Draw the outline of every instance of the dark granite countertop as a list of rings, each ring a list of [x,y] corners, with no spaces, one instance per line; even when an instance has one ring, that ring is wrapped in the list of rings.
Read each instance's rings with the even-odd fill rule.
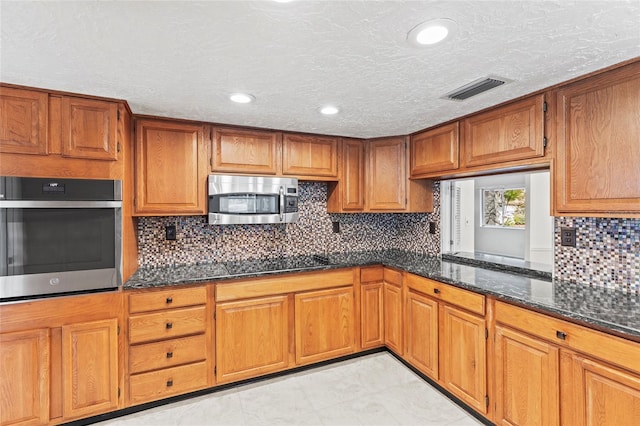
[[[498,270],[487,269],[477,266],[461,264],[435,257],[397,250],[346,253],[333,253],[326,256],[301,256],[272,259],[248,260],[244,261],[150,268],[140,268],[124,285],[125,289],[149,288],[192,283],[255,277],[273,274],[310,271],[379,264],[398,269],[511,302],[530,307],[638,340],[640,336],[640,294],[608,289],[589,285],[547,280],[534,273],[530,275]]]

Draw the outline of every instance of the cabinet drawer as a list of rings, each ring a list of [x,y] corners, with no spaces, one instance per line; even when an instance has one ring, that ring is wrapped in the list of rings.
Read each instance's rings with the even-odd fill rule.
[[[386,268],[384,268],[384,280],[385,282],[393,284],[397,286],[401,286],[402,284],[402,273],[398,271],[392,269]]]
[[[200,362],[198,363],[175,367],[152,372],[139,374],[131,376],[129,380],[130,384],[130,403],[135,404],[165,398],[170,396],[204,388],[208,385],[206,362]]]
[[[361,283],[379,282],[383,281],[383,274],[384,268],[381,266],[375,266],[373,267],[365,267],[361,268],[360,273],[360,279]]]
[[[556,344],[576,350],[586,354],[640,373],[640,344],[558,319],[523,308],[517,307],[497,300],[495,310],[496,321],[503,324],[513,327]]]
[[[129,295],[129,312],[134,313],[180,307],[198,305],[206,303],[207,293],[205,286],[182,289],[173,289],[158,291],[134,293]]]
[[[205,331],[206,315],[205,307],[195,307],[191,308],[187,308],[171,310],[156,313],[133,316],[129,318],[129,340],[131,344],[149,341],[159,340],[193,334],[203,333]]]
[[[408,287],[434,298],[460,307],[480,315],[485,315],[485,297],[479,294],[429,279],[409,274],[407,277],[407,283]]]
[[[207,353],[205,334],[194,336],[138,345],[130,347],[129,356],[129,372],[132,374],[180,365],[205,360]]]

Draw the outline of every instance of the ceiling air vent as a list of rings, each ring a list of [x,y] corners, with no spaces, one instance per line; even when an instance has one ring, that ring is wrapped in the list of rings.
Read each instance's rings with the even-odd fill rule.
[[[504,84],[511,81],[510,80],[498,77],[486,77],[474,81],[446,94],[442,97],[443,99],[458,100],[464,100],[493,88]]]

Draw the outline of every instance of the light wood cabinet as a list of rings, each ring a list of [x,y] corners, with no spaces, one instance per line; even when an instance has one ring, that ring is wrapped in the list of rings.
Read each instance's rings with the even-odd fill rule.
[[[47,139],[48,107],[48,94],[42,92],[4,87],[0,87],[0,152],[6,153],[29,154],[47,154],[48,150]]]
[[[368,156],[368,173],[369,179],[367,184],[368,190],[367,204],[369,210],[388,210],[393,211],[404,210],[407,202],[406,161],[406,143],[404,138],[389,138],[367,142]]]
[[[404,322],[405,332],[405,340],[406,344],[404,354],[404,358],[415,367],[435,380],[439,379],[438,338],[438,302],[435,300],[419,293],[409,290],[407,294],[405,305],[405,318]]]
[[[118,320],[114,318],[105,320],[67,325],[62,326],[62,363],[63,385],[63,414],[65,418],[84,417],[112,410],[118,407],[118,341],[117,334]]]
[[[341,209],[345,211],[362,211],[365,207],[365,194],[366,190],[365,181],[365,149],[364,142],[360,140],[354,140],[344,139],[342,145],[342,169],[340,186],[342,190],[341,197]]]
[[[544,95],[537,95],[469,117],[462,121],[463,131],[463,163],[465,167],[480,166],[534,158],[544,156]]]
[[[384,298],[384,336],[386,346],[398,355],[403,355],[404,351],[403,326],[404,322],[403,313],[403,301],[402,276],[399,272],[385,268],[384,273],[384,284],[383,288]]]
[[[62,97],[62,155],[66,157],[81,158],[95,160],[118,160],[118,140],[117,136],[118,106],[112,102],[90,99],[66,96]]]
[[[459,122],[450,124],[425,131],[411,136],[410,167],[410,176],[413,178],[433,174],[438,174],[442,172],[449,172],[459,168]]]
[[[638,216],[640,203],[640,105],[640,61],[627,66],[582,80],[559,89],[557,96],[557,149],[555,165],[552,171],[555,194],[555,214],[560,216],[582,214],[588,215],[619,214],[627,212],[627,216]]]
[[[362,349],[367,349],[377,347],[384,346],[384,297],[383,266],[375,266],[373,267],[363,267],[360,271],[360,328],[361,338],[360,345]]]
[[[20,424],[25,425],[43,425],[49,422],[49,391],[50,383],[49,348],[49,329],[37,329],[26,331],[0,334],[0,396],[0,425]]]
[[[354,312],[353,286],[300,293],[295,295],[295,324],[296,364],[300,365],[329,359],[353,353],[355,349]]]
[[[281,172],[281,144],[282,134],[278,132],[252,130],[222,127],[214,127],[212,142],[212,171],[218,173],[240,173],[268,175],[275,175]]]
[[[208,286],[203,285],[194,287],[132,291],[125,293],[128,311],[127,379],[128,383],[127,392],[128,405],[134,405],[197,390],[213,385],[214,377],[212,365],[213,349],[212,325],[213,315],[210,308]]]
[[[283,136],[282,171],[284,175],[290,175],[297,176],[301,178],[338,178],[338,156],[339,138],[326,136],[293,134],[285,133]]]
[[[289,320],[290,315],[289,297],[285,295],[260,298],[234,302],[219,303],[216,307],[216,350],[217,383],[231,382],[281,370],[289,367],[289,347],[291,342]]]
[[[495,389],[496,423],[500,425],[530,425],[549,426],[558,425],[560,418],[559,395],[559,350],[557,346],[507,327],[497,325],[495,334],[496,338],[494,359],[495,365]]]
[[[208,173],[207,160],[207,149],[203,125],[173,121],[149,119],[137,119],[135,126],[136,131],[135,138],[135,215],[204,215],[206,211],[206,181]]]

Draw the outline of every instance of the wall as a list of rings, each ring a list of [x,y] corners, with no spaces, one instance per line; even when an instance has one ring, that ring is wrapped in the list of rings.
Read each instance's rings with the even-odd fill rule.
[[[296,224],[276,225],[254,225],[208,226],[205,216],[167,217],[142,217],[138,219],[139,267],[147,267],[206,262],[222,262],[249,259],[353,251],[376,250],[395,248],[419,252],[435,256],[440,253],[440,237],[439,184],[434,187],[434,198],[435,211],[431,214],[329,214],[326,210],[327,191],[325,183],[301,182],[299,187],[300,195],[299,203],[300,219]],[[164,226],[169,224],[177,224],[177,240],[166,242]],[[436,222],[437,233],[433,235],[428,233],[429,220]],[[332,224],[335,220],[340,223],[341,233],[332,233]]]
[[[558,217],[555,221],[555,261],[554,276],[558,279],[602,287],[619,289],[630,292],[640,292],[640,219],[580,218]],[[576,227],[576,247],[562,247],[560,243],[560,227]]]

